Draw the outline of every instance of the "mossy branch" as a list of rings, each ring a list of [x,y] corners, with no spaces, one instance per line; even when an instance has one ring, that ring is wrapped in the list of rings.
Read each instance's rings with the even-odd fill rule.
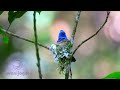
[[[20,36],[9,31],[1,28],[2,31],[9,35],[17,38],[23,40],[34,44],[36,42],[33,41]],[[49,50],[49,47],[48,47],[37,42],[37,46],[38,45],[48,50]]]
[[[75,23],[71,37],[71,38],[74,42],[75,35],[77,28],[80,17],[81,11],[78,11],[76,16],[75,17]],[[65,79],[68,79],[70,77],[72,80],[72,73],[71,66],[71,61],[69,65],[68,63],[67,67],[66,65]],[[72,59],[72,55],[71,58]],[[70,75],[69,76],[69,74],[70,74]],[[71,60],[72,61],[71,59],[70,62]]]
[[[39,50],[37,42],[38,43],[37,31],[36,26],[36,11],[34,11],[33,16],[34,27],[34,31],[35,41],[35,47],[36,51],[37,63],[38,70],[39,74],[39,78],[42,79],[41,68],[40,61]]]

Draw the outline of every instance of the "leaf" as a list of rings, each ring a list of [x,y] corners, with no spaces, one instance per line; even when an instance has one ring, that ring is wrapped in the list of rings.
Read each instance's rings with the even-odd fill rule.
[[[5,44],[8,44],[9,39],[5,32],[1,29],[3,29],[1,25],[0,28],[0,34],[2,35],[2,39]]]
[[[8,20],[10,24],[16,19],[21,17],[28,11],[9,11],[8,14]]]
[[[16,19],[17,18],[19,18],[23,16],[27,11],[19,11],[15,12]]]
[[[39,14],[40,16],[41,11],[37,11]]]
[[[0,16],[3,12],[5,11],[0,11]]]
[[[103,78],[104,79],[120,79],[120,72],[114,72],[110,74]]]
[[[73,44],[69,43],[67,44],[69,45],[67,45],[69,49],[72,48]]]
[[[2,40],[3,38],[3,42],[6,44],[8,44],[9,40],[8,36],[5,34],[4,33]]]
[[[8,20],[10,24],[14,21],[15,17],[14,11],[9,11],[8,14]]]

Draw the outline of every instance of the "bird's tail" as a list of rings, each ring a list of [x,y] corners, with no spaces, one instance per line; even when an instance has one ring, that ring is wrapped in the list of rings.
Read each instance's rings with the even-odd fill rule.
[[[75,62],[77,60],[73,57],[75,56],[72,57],[72,62]]]

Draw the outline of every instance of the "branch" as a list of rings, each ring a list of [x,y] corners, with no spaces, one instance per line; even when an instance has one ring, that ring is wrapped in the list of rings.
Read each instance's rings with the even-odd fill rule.
[[[11,25],[10,23],[6,31],[8,31]]]
[[[107,22],[108,18],[110,14],[111,13],[107,11],[107,15],[105,21],[104,22],[101,26],[95,33],[96,34],[94,34],[85,40],[81,42],[73,52],[73,56],[74,55],[76,51],[77,51],[79,47],[92,38],[97,35],[100,31],[105,25]]]
[[[78,25],[79,19],[80,18],[81,11],[78,11],[77,15],[76,15],[76,17],[75,17],[75,25],[72,33],[71,38],[74,41],[75,33],[76,33],[77,25]],[[68,79],[69,77],[70,76],[71,79],[72,79],[72,70],[71,70],[71,64],[69,64],[66,66],[65,79]],[[70,75],[69,75],[70,74]]]
[[[75,24],[71,37],[71,38],[74,42],[74,39],[77,27],[79,20],[81,12],[82,11],[78,11],[78,12],[75,18]],[[71,65],[69,64],[66,66],[65,79],[68,79],[69,77],[69,73],[70,75],[71,80],[72,78],[72,74]],[[71,55],[71,57],[72,57],[72,56]]]
[[[35,43],[35,42],[30,40],[17,35],[18,34],[15,34],[7,30],[3,29],[1,29],[1,30],[11,36],[14,36],[15,37],[23,40],[31,43]],[[44,48],[49,50],[49,47],[45,46],[41,44],[37,43],[38,45]]]
[[[72,38],[73,41],[74,39],[77,27],[79,20],[81,12],[82,11],[78,11],[78,12],[75,18],[75,24],[72,34],[71,38]]]
[[[72,79],[72,74],[71,65],[70,68],[70,79]]]
[[[34,30],[35,42],[36,53],[37,61],[38,70],[39,74],[39,78],[42,79],[41,69],[40,62],[39,49],[37,43],[38,42],[37,38],[38,40],[37,36],[36,23],[36,11],[34,11],[33,15],[34,19],[33,17],[34,25]]]
[[[70,66],[69,63],[66,67],[65,75],[65,79],[69,79],[69,76]]]

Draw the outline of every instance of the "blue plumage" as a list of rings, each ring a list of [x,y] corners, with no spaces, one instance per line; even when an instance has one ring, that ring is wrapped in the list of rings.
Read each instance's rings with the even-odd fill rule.
[[[69,44],[72,42],[69,40],[68,39],[66,33],[65,34],[64,30],[60,30],[58,37],[57,44],[57,46],[58,44],[60,49],[61,47],[64,55],[69,55],[70,53],[69,49],[68,51],[66,51],[69,46],[70,48]],[[72,57],[72,62],[75,62],[76,61],[74,57]],[[67,57],[65,56],[63,57],[61,58],[64,59]],[[65,51],[65,52],[64,53],[64,51]]]
[[[65,41],[69,40],[68,39],[65,32],[63,31],[65,30],[60,30],[57,42],[60,42],[58,43]]]

